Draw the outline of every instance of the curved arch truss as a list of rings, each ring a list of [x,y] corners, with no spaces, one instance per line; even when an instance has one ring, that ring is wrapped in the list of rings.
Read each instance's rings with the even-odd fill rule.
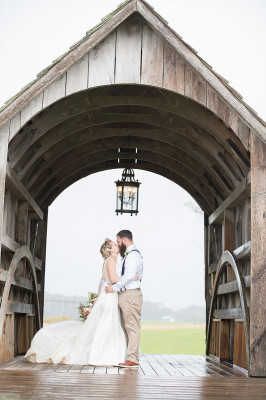
[[[211,214],[244,179],[249,170],[249,155],[240,141],[232,131],[208,109],[184,96],[162,89],[140,85],[115,85],[86,90],[69,96],[49,106],[25,124],[9,145],[8,162],[22,183],[41,208],[45,209],[65,188],[79,179],[92,173],[113,168],[122,168],[138,159],[135,167],[160,174],[174,181],[190,193],[207,215]],[[135,152],[138,148],[137,157]]]
[[[249,366],[249,310],[248,310],[246,293],[244,280],[242,276],[240,275],[238,266],[236,261],[234,257],[229,251],[225,251],[220,258],[216,272],[215,278],[213,286],[209,312],[207,329],[206,348],[206,353],[209,354],[210,345],[210,341],[212,326],[213,315],[215,303],[217,296],[217,292],[221,275],[223,271],[227,266],[231,266],[234,272],[240,297],[240,300],[243,318],[245,331],[245,341],[248,364]]]
[[[20,246],[16,251],[13,256],[9,269],[7,273],[5,284],[3,292],[1,305],[0,310],[0,339],[1,339],[8,305],[11,286],[15,278],[15,273],[18,266],[21,260],[25,259],[29,264],[32,277],[33,287],[34,292],[35,296],[36,320],[37,324],[37,328],[40,329],[41,325],[40,306],[39,301],[37,280],[35,266],[32,255],[29,248],[26,246]]]

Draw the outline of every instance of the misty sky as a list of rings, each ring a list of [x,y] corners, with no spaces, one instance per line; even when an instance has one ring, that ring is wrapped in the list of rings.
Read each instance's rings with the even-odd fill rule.
[[[115,239],[115,234],[121,229],[131,229],[134,234],[134,239],[144,258],[145,274],[143,282],[144,299],[156,301],[173,308],[183,307],[194,304],[204,304],[203,216],[184,204],[194,202],[186,192],[171,181],[153,174],[136,170],[136,176],[142,183],[140,191],[140,212],[137,217],[115,216],[115,188],[114,181],[121,177],[121,169],[95,174],[78,182],[67,189],[50,207],[47,254],[46,288],[48,292],[85,296],[89,290],[96,290],[102,263],[99,248],[106,236]],[[216,71],[227,79],[233,87],[243,95],[245,101],[265,120],[266,116],[265,106],[266,102],[265,80],[266,60],[265,55],[266,17],[266,2],[262,0],[152,0],[151,5],[168,21],[170,26],[208,62]],[[0,0],[0,105],[10,98],[74,43],[84,36],[86,31],[98,23],[101,18],[116,8],[119,0],[45,0]]]

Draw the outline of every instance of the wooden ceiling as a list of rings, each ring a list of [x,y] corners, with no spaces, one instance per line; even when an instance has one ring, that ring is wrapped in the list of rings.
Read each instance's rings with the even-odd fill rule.
[[[39,205],[44,211],[61,192],[74,182],[93,173],[105,170],[130,166],[159,174],[173,181],[189,192],[209,216],[243,180],[250,169],[249,156],[243,145],[230,128],[226,128],[223,122],[205,107],[181,95],[162,89],[141,85],[112,85],[82,91],[64,98],[43,110],[25,125],[10,143],[8,159],[10,165],[26,188]],[[136,147],[138,151],[137,156],[138,163],[134,165]]]

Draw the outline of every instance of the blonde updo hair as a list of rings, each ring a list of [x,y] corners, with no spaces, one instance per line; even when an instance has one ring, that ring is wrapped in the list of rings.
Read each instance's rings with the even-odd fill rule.
[[[100,252],[103,258],[105,259],[110,256],[112,246],[111,241],[111,239],[107,238],[106,238],[104,243],[102,245],[100,249]]]

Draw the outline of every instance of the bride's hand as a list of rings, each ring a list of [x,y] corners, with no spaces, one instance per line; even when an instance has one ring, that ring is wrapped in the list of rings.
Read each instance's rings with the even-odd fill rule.
[[[137,274],[134,280],[134,281],[138,281],[139,280],[139,276]]]
[[[94,298],[92,301],[91,299],[92,307],[95,305],[95,301],[96,302],[98,297]]]

